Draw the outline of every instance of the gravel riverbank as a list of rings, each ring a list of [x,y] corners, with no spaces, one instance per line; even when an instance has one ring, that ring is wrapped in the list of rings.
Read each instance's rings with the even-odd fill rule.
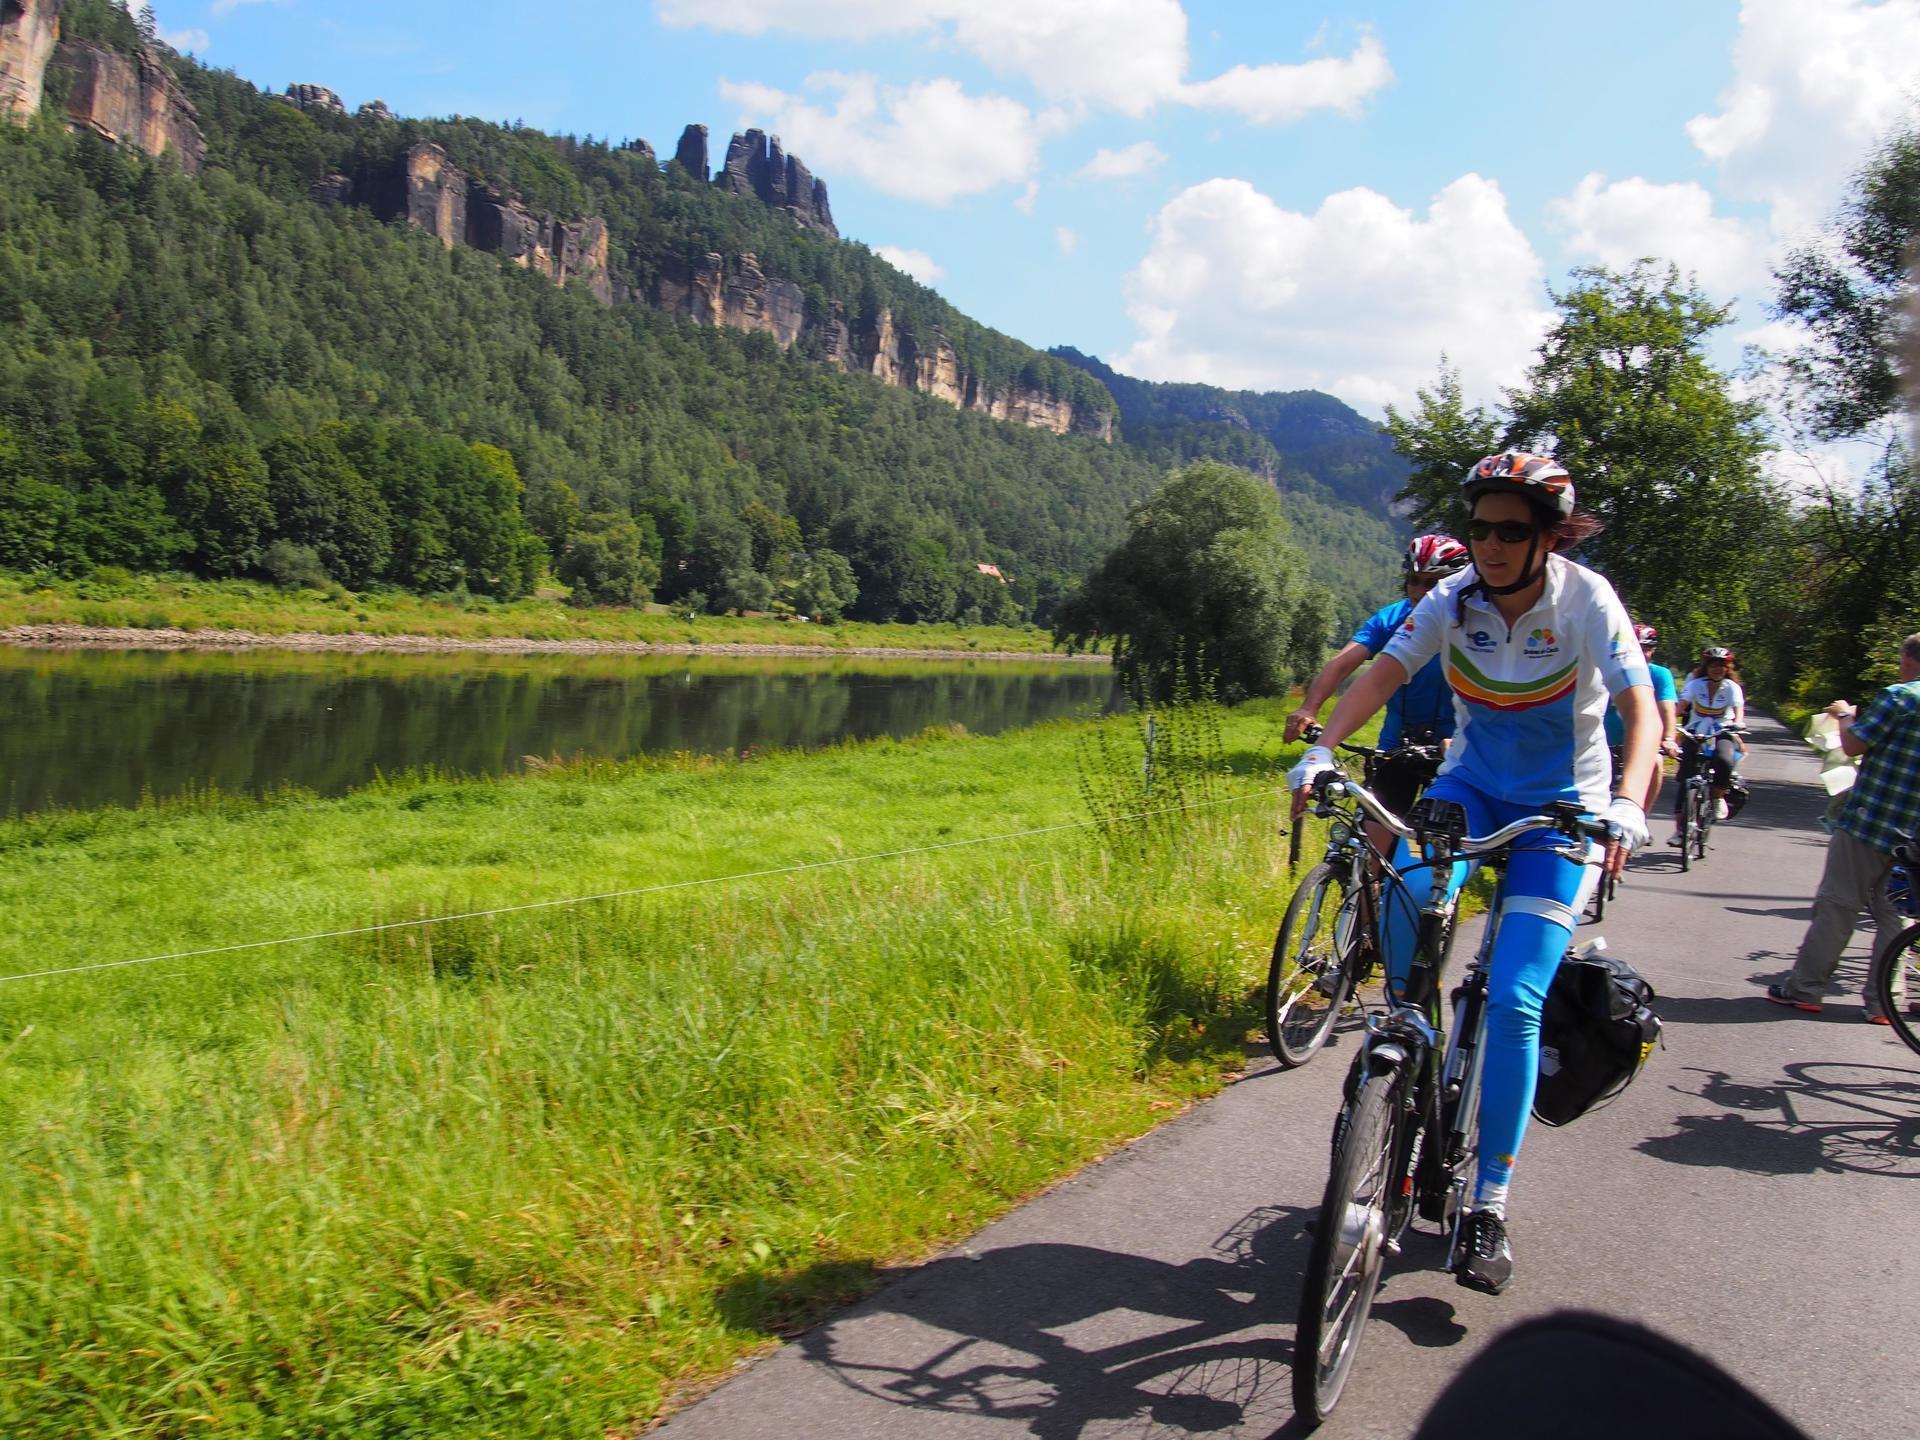
[[[690,643],[674,644],[578,639],[560,640],[513,637],[454,638],[437,636],[301,632],[271,634],[233,630],[197,630],[100,627],[68,624],[34,624],[0,627],[0,644],[36,648],[67,649],[91,648],[222,651],[260,649],[343,652],[539,654],[660,654],[948,660],[987,660],[1110,664],[1108,655],[958,649],[863,647],[820,644]]]

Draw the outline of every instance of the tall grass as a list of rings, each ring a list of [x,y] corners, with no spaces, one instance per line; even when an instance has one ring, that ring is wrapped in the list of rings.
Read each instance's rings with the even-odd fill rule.
[[[1249,1002],[1286,889],[1262,765],[1280,712],[1250,707],[1221,717],[1219,804],[1123,856],[1086,830],[681,892],[376,933],[332,942],[0,985],[0,1384],[0,1433],[20,1437],[87,1435],[597,1436],[646,1422],[674,1393],[868,1282],[876,1268],[958,1234],[1145,1126],[1237,1064],[1256,1013]],[[1057,725],[990,740],[944,735],[752,762],[609,765],[494,782],[396,781],[334,801],[199,802],[0,823],[0,973],[368,921],[962,839],[1087,819],[1072,758],[1088,726]]]

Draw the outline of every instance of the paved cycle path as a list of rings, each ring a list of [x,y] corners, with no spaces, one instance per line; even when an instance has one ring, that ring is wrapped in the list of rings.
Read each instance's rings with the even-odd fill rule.
[[[1717,829],[1715,850],[1686,876],[1664,846],[1667,816],[1598,930],[1657,985],[1668,1043],[1621,1101],[1563,1130],[1531,1127],[1514,1184],[1515,1282],[1499,1299],[1470,1293],[1439,1272],[1440,1241],[1419,1235],[1389,1271],[1345,1399],[1321,1436],[1405,1438],[1440,1389],[1491,1336],[1523,1317],[1575,1304],[1639,1320],[1705,1351],[1821,1440],[1912,1434],[1920,1405],[1920,1373],[1905,1361],[1904,1344],[1920,1331],[1920,1058],[1862,1017],[1859,994],[1870,930],[1857,937],[1824,1015],[1812,1018],[1763,1002],[1760,982],[1786,965],[1805,927],[1825,848],[1813,755],[1773,722],[1757,719],[1746,771],[1755,793],[1741,820]],[[1292,1322],[1351,1039],[1340,1040],[1302,1072],[1281,1072],[1264,1056],[1222,1094],[785,1346],[667,1423],[670,1440],[885,1436],[1065,1440],[1176,1436],[1268,1437],[1297,1434],[1289,1397]]]

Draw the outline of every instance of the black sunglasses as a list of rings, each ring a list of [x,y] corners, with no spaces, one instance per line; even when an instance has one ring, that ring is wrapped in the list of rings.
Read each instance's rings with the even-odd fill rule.
[[[1481,542],[1496,538],[1503,544],[1515,545],[1523,543],[1533,538],[1537,532],[1533,525],[1519,521],[1488,521],[1475,519],[1469,521],[1466,528],[1470,539]]]

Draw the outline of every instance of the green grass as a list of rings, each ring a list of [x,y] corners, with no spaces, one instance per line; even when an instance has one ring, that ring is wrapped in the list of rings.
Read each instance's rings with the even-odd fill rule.
[[[1047,632],[1030,627],[842,623],[818,625],[770,619],[706,616],[684,621],[659,609],[574,608],[549,597],[497,603],[481,597],[425,597],[403,592],[290,591],[254,581],[205,581],[104,569],[85,579],[62,580],[0,572],[0,626],[56,624],[112,628],[246,631],[257,634],[414,635],[463,640],[512,639],[603,641],[658,644],[741,644],[799,646],[831,651],[856,648],[1048,654],[1052,648]]]
[[[1170,738],[1214,773],[1162,774],[1156,797],[1226,801],[1145,836],[1123,824],[686,891],[0,986],[0,1143],[0,1432],[10,1436],[600,1436],[646,1423],[671,1396],[870,1283],[879,1269],[960,1235],[1206,1090],[1241,1062],[1273,928],[1289,889],[1273,789],[1281,704],[1228,711]],[[406,778],[333,800],[221,798],[0,822],[0,975],[969,839],[1122,814],[1140,802],[1124,742],[1100,748],[1088,721],[984,739],[941,733],[802,756],[590,766],[495,782]]]

